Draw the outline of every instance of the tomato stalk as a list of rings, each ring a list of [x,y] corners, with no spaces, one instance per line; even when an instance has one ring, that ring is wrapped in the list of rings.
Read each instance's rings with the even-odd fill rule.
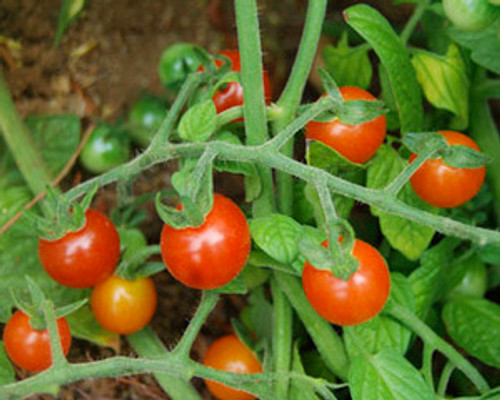
[[[446,389],[452,374],[455,368],[455,367],[452,363],[448,361],[445,365],[441,373],[440,379],[438,385],[437,392],[438,396],[445,397],[446,391]]]
[[[430,2],[429,0],[423,0],[418,2],[415,9],[410,18],[403,29],[400,35],[400,40],[401,38],[402,43],[406,45],[418,23],[429,6]]]
[[[67,366],[68,363],[66,359],[62,348],[61,341],[55,315],[53,303],[47,300],[46,300],[43,307],[45,320],[46,322],[49,334],[52,360],[52,368],[63,369]]]

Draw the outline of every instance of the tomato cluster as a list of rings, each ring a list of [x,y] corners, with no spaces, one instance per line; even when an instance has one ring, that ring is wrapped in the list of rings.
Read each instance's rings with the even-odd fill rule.
[[[243,344],[236,335],[226,335],[213,342],[209,347],[203,359],[203,364],[212,368],[228,372],[247,374],[259,373],[262,372],[262,366],[254,353]],[[213,396],[220,400],[254,400],[256,397],[248,393],[230,388],[222,384],[209,380],[204,380],[207,387]]]

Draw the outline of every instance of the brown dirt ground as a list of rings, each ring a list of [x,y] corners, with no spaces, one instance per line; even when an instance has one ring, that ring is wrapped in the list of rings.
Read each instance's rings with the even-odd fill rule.
[[[237,46],[231,2],[220,0],[149,0],[145,1],[125,0],[89,0],[80,18],[70,25],[57,48],[52,45],[61,0],[3,0],[0,4],[0,64],[21,115],[52,113],[74,113],[83,118],[97,115],[109,120],[122,116],[144,90],[161,95],[162,89],[156,71],[157,62],[164,48],[176,42],[195,42],[214,52]],[[307,2],[303,0],[260,1],[261,19],[265,62],[274,83],[275,93],[279,92],[284,83],[297,46]],[[159,310],[152,325],[165,343],[171,345],[179,338],[195,308],[200,295],[177,283],[165,272],[155,277],[160,299]],[[167,399],[151,376],[135,376],[112,379],[89,380],[65,386],[58,399]],[[245,300],[237,296],[227,296],[216,308],[194,346],[193,357],[199,360],[212,338],[230,330],[229,319],[237,315]],[[140,193],[159,190],[167,185],[172,167],[160,166],[149,171],[137,181],[136,189]],[[68,358],[74,361],[101,359],[113,354],[113,350],[100,348],[81,341],[76,341]],[[217,183],[219,189],[237,198],[241,198],[241,181],[237,178],[225,177]],[[161,225],[150,207],[150,217],[144,227],[148,238],[152,241],[159,236]],[[109,209],[114,203],[113,188],[101,191],[96,201],[101,208]],[[394,8],[386,8],[383,12],[392,19],[401,19],[401,11],[393,12]],[[77,166],[69,181],[78,182],[83,175]],[[131,350],[123,340],[121,354],[130,354]],[[196,382],[205,397],[210,398],[200,381]],[[30,399],[49,399],[51,396],[34,396]],[[22,371],[17,371],[20,378],[25,376]]]

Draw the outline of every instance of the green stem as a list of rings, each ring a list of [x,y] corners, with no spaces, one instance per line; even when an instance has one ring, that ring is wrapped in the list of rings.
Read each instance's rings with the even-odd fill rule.
[[[473,88],[481,85],[486,79],[486,72],[482,69],[478,68],[476,72],[471,86],[470,99],[470,109],[469,113],[470,119],[470,134],[477,142],[483,152],[491,157],[491,163],[487,165],[487,176],[494,198],[497,225],[500,225],[500,136],[490,110],[487,99],[481,91]]]
[[[163,354],[168,354],[168,351],[158,337],[148,327],[127,337],[128,341],[136,353],[141,357],[157,357]],[[160,373],[154,373],[154,376],[158,383],[173,400],[201,400],[201,397],[191,384],[189,383],[190,377],[173,379],[171,375]]]
[[[424,343],[423,353],[422,372],[430,388],[434,391],[433,368],[433,364],[432,362],[435,348],[427,343]]]
[[[489,386],[487,382],[474,366],[466,359],[453,347],[439,336],[415,315],[397,304],[393,304],[391,308],[385,313],[404,324],[419,336],[423,340],[425,344],[434,348],[448,358],[451,363],[465,374],[482,394],[489,390]]]
[[[180,341],[172,352],[175,356],[187,358],[189,355],[192,345],[205,321],[217,303],[219,296],[217,293],[209,291],[203,291],[200,304],[195,314],[191,320]]]
[[[277,103],[283,110],[283,114],[281,118],[274,122],[273,130],[276,135],[279,132],[293,120],[301,100],[303,91],[311,69],[321,33],[327,4],[327,0],[310,0],[309,3],[303,32],[294,64],[290,75],[284,90],[281,95]],[[287,215],[291,215],[293,210],[292,183],[292,177],[278,170],[277,177],[277,187],[280,211]],[[293,156],[293,149],[294,141],[290,139],[282,148],[282,153],[289,157]]]
[[[439,396],[444,397],[446,393],[447,386],[455,367],[451,362],[447,362],[444,367],[442,372],[441,375],[438,386],[437,393]]]
[[[273,342],[272,346],[273,350],[274,370],[276,373],[289,372],[291,364],[292,333],[293,313],[290,304],[284,294],[279,287],[276,281],[282,278],[280,272],[275,272],[274,276],[271,280],[271,287],[273,298],[273,314],[274,318],[273,325]],[[277,399],[288,399],[289,382],[285,380],[281,380],[275,385],[274,392]]]
[[[49,334],[51,354],[52,358],[52,368],[63,368],[67,365],[67,361],[63,352],[60,336],[56,320],[53,303],[47,300],[46,299],[44,307],[44,313],[45,321],[47,325]]]
[[[343,342],[330,324],[318,315],[309,303],[297,278],[284,273],[280,275],[278,282],[281,289],[285,294],[300,318],[316,346],[326,365],[336,375],[345,380],[347,376],[349,363]]]
[[[257,5],[255,0],[236,0],[235,5],[236,19],[241,65],[241,78],[243,89],[246,141],[247,145],[258,145],[263,143],[268,139],[268,135],[263,78],[263,68]],[[272,213],[275,207],[275,202],[271,170],[263,166],[258,166],[257,171],[261,181],[262,187],[260,195],[252,204],[254,217],[266,215]]]
[[[401,41],[405,46],[418,23],[429,5],[429,0],[425,0],[420,2],[419,2],[414,11],[412,15],[405,26],[400,35]]]
[[[2,74],[0,73],[0,129],[7,144],[22,175],[33,193],[38,194],[44,191],[46,186],[53,180],[42,158],[34,143],[30,133],[22,121],[20,116],[13,102]]]

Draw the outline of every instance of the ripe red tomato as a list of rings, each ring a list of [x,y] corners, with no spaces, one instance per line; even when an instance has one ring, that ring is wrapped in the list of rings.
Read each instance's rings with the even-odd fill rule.
[[[249,254],[251,243],[250,231],[245,216],[235,203],[221,195],[215,193],[212,210],[207,214],[205,221],[201,226],[194,228],[175,229],[165,223],[162,231],[160,244],[163,260],[167,268],[174,277],[185,285],[197,289],[212,289],[225,285],[238,275],[245,264]]]
[[[459,206],[473,198],[479,191],[484,181],[486,171],[485,167],[475,168],[476,169],[456,168],[445,164],[441,158],[426,160],[410,178],[410,183],[414,191],[422,200],[431,205],[444,208],[450,208]],[[439,133],[444,136],[449,145],[463,145],[474,149],[480,152],[480,149],[473,139],[461,133],[453,131],[440,131]],[[414,153],[410,157],[410,163],[417,157]]]
[[[211,344],[206,353],[203,362],[204,365],[220,370],[229,372],[247,374],[262,372],[262,367],[255,354],[242,343],[236,335],[227,335],[218,339]],[[256,397],[248,393],[236,390],[219,383],[209,380],[205,380],[206,385],[213,396],[220,400],[254,400]]]
[[[216,107],[217,113],[220,113],[232,107],[243,105],[243,88],[240,82],[229,82],[225,88],[220,90],[214,95],[212,99]],[[227,57],[231,60],[232,66],[231,71],[241,71],[240,55],[238,51],[234,50],[227,50],[220,53],[220,54]],[[269,104],[271,100],[271,89],[269,77],[265,69],[263,72],[264,92],[266,104]],[[215,61],[218,66],[223,64],[219,61]]]
[[[330,271],[316,269],[307,260],[304,266],[302,278],[303,286],[307,299],[320,316],[332,323],[343,326],[360,324],[369,320],[379,313],[387,301],[390,290],[390,276],[388,268],[383,258],[377,250],[366,242],[356,239],[354,245],[352,254],[359,262],[358,270],[345,281],[334,276]],[[326,240],[322,245],[327,246]]]
[[[311,121],[306,124],[306,138],[319,141],[330,147],[352,162],[359,163],[363,163],[369,160],[376,152],[384,141],[386,132],[386,118],[382,115],[370,121],[355,125],[344,124],[337,119],[329,122]],[[344,100],[377,100],[374,96],[362,89],[350,86],[340,87],[341,94]]]
[[[97,321],[106,329],[111,332],[119,334],[130,334],[140,330],[149,323],[155,312],[157,304],[157,294],[153,281],[149,278],[140,278],[133,281],[129,281],[114,275],[95,286],[91,295],[91,307]]]
[[[63,285],[75,288],[81,288],[90,287],[102,281],[112,274],[119,260],[120,254],[120,242],[118,232],[109,218],[97,211],[88,208],[85,215],[86,219],[84,227],[78,231],[68,233],[60,239],[52,241],[41,238],[38,247],[40,260],[44,269],[54,280]]]
[[[9,357],[15,364],[24,369],[33,372],[37,372],[49,368],[52,364],[52,358],[48,330],[41,331],[33,329],[30,324],[30,317],[22,311],[17,310],[6,323],[3,334],[3,339],[6,352]],[[67,355],[71,344],[71,335],[68,323],[65,318],[58,318],[57,324],[64,355]]]

